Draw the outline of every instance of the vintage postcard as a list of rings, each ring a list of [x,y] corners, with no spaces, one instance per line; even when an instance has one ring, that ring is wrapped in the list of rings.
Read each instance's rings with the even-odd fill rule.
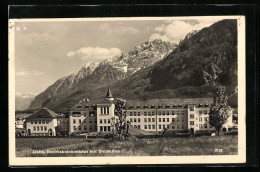
[[[88,18],[46,19],[9,19],[9,158],[10,166],[63,165],[170,164],[209,164],[246,163],[245,80],[245,16],[230,16],[178,17],[172,17]]]

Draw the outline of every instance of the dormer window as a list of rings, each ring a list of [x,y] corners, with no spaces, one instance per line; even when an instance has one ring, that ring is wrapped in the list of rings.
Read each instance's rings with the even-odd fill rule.
[[[170,105],[166,105],[165,108],[170,108]]]
[[[162,108],[162,105],[158,105],[158,108]]]
[[[76,108],[81,108],[81,105],[80,105]]]
[[[155,105],[151,105],[151,108],[155,108]]]
[[[178,107],[182,107],[181,103],[180,105],[179,103]]]
[[[209,106],[206,102],[204,106],[205,107],[209,107]]]
[[[136,108],[140,108],[142,106],[138,105],[137,104]]]
[[[175,104],[174,103],[173,108],[176,108],[178,106]]]
[[[148,108],[148,106],[146,105],[144,105],[144,108]]]
[[[133,108],[133,105],[130,105],[129,108]]]
[[[89,108],[89,105],[86,105],[85,108]]]

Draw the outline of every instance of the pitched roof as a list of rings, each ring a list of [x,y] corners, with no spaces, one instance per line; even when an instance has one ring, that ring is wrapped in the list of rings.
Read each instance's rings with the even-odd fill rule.
[[[107,95],[106,93],[106,98],[113,98],[112,94],[109,88],[108,87]]]
[[[93,102],[88,101],[88,98],[87,100],[83,100],[78,103],[71,108],[72,111],[86,111],[95,110],[95,103]]]
[[[107,99],[103,99],[97,103],[97,105],[100,104],[113,104],[113,101],[111,101]]]
[[[41,109],[37,111],[28,117],[29,118],[56,118],[58,115],[54,112],[47,108],[41,108]]]
[[[172,108],[176,107],[176,108],[180,107],[182,108],[186,106],[191,104],[197,106],[201,105],[200,104],[204,105],[213,103],[213,99],[211,98],[179,98],[177,99],[149,99],[144,101],[142,100],[127,100],[126,103],[126,109],[133,109],[152,108],[158,108],[159,105],[161,109],[162,108]]]

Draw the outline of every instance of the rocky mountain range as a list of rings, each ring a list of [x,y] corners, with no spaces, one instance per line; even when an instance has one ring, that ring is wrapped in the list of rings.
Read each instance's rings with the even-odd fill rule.
[[[142,100],[156,98],[190,98],[213,97],[213,93],[216,85],[224,85],[227,89],[228,95],[232,95],[229,101],[231,106],[237,106],[237,94],[233,93],[237,86],[237,24],[236,20],[223,20],[199,31],[193,31],[186,36],[178,45],[163,41],[159,39],[149,42],[145,42],[139,46],[135,47],[127,53],[106,60],[98,64],[93,65],[94,67],[83,71],[81,75],[75,74],[62,78],[46,89],[43,93],[39,94],[31,104],[29,109],[36,109],[42,106],[46,106],[54,110],[59,111],[67,110],[80,100],[84,98],[90,98],[93,102],[97,101],[105,95],[108,86],[115,97],[119,96],[126,99],[138,99]]]
[[[160,39],[156,39],[152,41],[147,41],[138,46],[137,46],[132,49],[127,53],[124,53],[119,56],[112,57],[105,60],[99,63],[92,63],[88,64],[82,68],[79,72],[62,78],[56,81],[53,85],[49,86],[46,90],[37,96],[30,106],[30,109],[36,109],[47,103],[50,99],[52,102],[54,97],[69,89],[74,89],[71,87],[76,87],[76,90],[79,82],[84,79],[89,84],[93,84],[98,82],[99,86],[110,84],[116,81],[124,79],[139,70],[150,66],[167,56],[171,51],[177,47],[177,45],[173,43],[163,41]]]
[[[19,93],[16,93],[15,96],[15,110],[23,110],[27,109],[30,105],[31,103],[34,99],[36,95],[37,94],[31,93],[27,93],[23,94]]]

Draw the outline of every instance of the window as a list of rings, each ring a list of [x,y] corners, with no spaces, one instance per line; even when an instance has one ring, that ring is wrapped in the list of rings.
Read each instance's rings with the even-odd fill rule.
[[[202,117],[199,117],[199,121],[202,121]]]
[[[147,116],[147,112],[144,112],[144,116]]]
[[[109,107],[107,107],[107,114],[109,114]]]
[[[140,129],[140,125],[138,125],[138,129]]]
[[[147,129],[147,125],[144,125],[144,129]]]
[[[140,122],[140,118],[138,118],[138,122]]]
[[[81,123],[81,119],[77,120],[80,122],[78,123]]]
[[[147,118],[144,118],[144,122],[147,122]]]
[[[134,119],[130,118],[130,122],[133,122],[133,120]]]
[[[102,119],[100,119],[100,124],[102,124]]]
[[[161,122],[161,118],[159,118],[159,122]]]
[[[175,129],[175,127],[176,126],[172,125],[172,129]]]
[[[189,107],[190,111],[194,111],[194,107],[190,107],[190,109]]]
[[[101,125],[100,127],[100,131],[103,131],[103,127]]]
[[[39,120],[39,124],[41,124],[41,120]]]
[[[152,129],[155,129],[155,125],[152,125]]]
[[[104,114],[106,114],[106,107],[102,108],[104,109]]]
[[[152,118],[152,122],[155,122],[155,118]]]
[[[172,115],[174,115],[174,111],[172,111]]]
[[[151,118],[148,118],[148,122],[151,122]]]
[[[92,126],[91,127],[90,125],[89,130],[92,131]]]
[[[152,113],[153,117],[155,114],[155,112],[153,110]]]
[[[131,111],[130,114],[131,117],[133,115]]]
[[[161,129],[161,125],[159,125],[159,129]]]
[[[161,111],[158,111],[158,115],[161,115]]]
[[[44,131],[47,131],[47,126],[44,126]]]
[[[33,130],[36,131],[36,127],[34,126],[33,125]]]
[[[84,130],[87,130],[87,126],[84,126]]]
[[[110,126],[109,127],[108,125],[107,130],[110,131]]]
[[[88,114],[84,113],[84,117],[88,116],[86,115]]]
[[[151,112],[149,110],[148,115],[149,116],[151,116]]]
[[[169,115],[169,111],[167,111],[167,115]]]
[[[80,115],[81,117],[80,112],[73,112],[72,115],[74,117],[80,117]]]
[[[81,126],[79,126],[78,129],[81,130]]]
[[[167,118],[167,122],[169,122],[169,118]]]
[[[41,131],[43,131],[43,126],[41,126]]]
[[[151,125],[148,125],[148,128],[151,129]]]
[[[207,123],[208,119],[206,116],[204,119]]]
[[[210,127],[211,128],[212,128],[211,124]]]
[[[33,124],[33,120],[31,120],[31,124]]]
[[[208,111],[206,110],[205,109],[204,114],[208,114]]]
[[[190,125],[194,125],[194,121],[190,121]]]
[[[182,115],[186,114],[184,113],[186,112],[182,112]]]
[[[37,131],[39,131],[39,126],[37,126]]]
[[[73,130],[76,130],[76,126],[73,126]]]
[[[165,125],[163,125],[163,128],[165,128]]]
[[[169,129],[169,125],[167,125],[168,130]]]
[[[165,122],[165,118],[163,118],[163,122]]]
[[[134,122],[137,122],[136,118],[134,118]]]
[[[74,118],[73,121],[74,125],[76,122],[76,120]]]
[[[49,120],[46,120],[46,124],[49,124]]]
[[[108,119],[108,123],[110,123],[110,119]]]
[[[90,117],[93,117],[95,115],[95,111],[90,111],[89,114]]]
[[[163,110],[162,115],[165,115],[165,111],[164,112]]]
[[[104,131],[107,131],[107,127],[105,125],[104,127]]]
[[[202,113],[202,111],[199,111],[199,115],[203,114]]]
[[[45,124],[45,120],[42,120],[42,124]]]
[[[179,118],[177,118],[177,122],[179,122]]]
[[[37,124],[37,120],[35,120],[35,124]]]
[[[190,114],[190,118],[193,119],[194,118],[194,114]]]
[[[104,119],[104,123],[106,123],[106,119]]]
[[[172,118],[172,122],[174,122],[174,118]]]
[[[89,119],[89,123],[92,123],[92,119]]]
[[[179,111],[177,111],[177,115],[179,115]]]
[[[101,114],[103,114],[103,108],[101,106],[100,110],[101,108]]]
[[[207,128],[207,124],[204,124],[204,128]]]
[[[95,119],[95,123],[97,123],[97,119]],[[91,122],[92,122],[92,121],[91,120]]]
[[[182,116],[182,122],[184,122],[184,118]]]
[[[196,127],[198,127],[198,124],[196,124]]]
[[[84,119],[83,122],[86,123],[86,119]]]
[[[134,112],[134,116],[136,116],[136,112]]]
[[[199,128],[202,128],[202,124],[199,124]]]
[[[138,116],[140,116],[140,112],[138,112]]]

